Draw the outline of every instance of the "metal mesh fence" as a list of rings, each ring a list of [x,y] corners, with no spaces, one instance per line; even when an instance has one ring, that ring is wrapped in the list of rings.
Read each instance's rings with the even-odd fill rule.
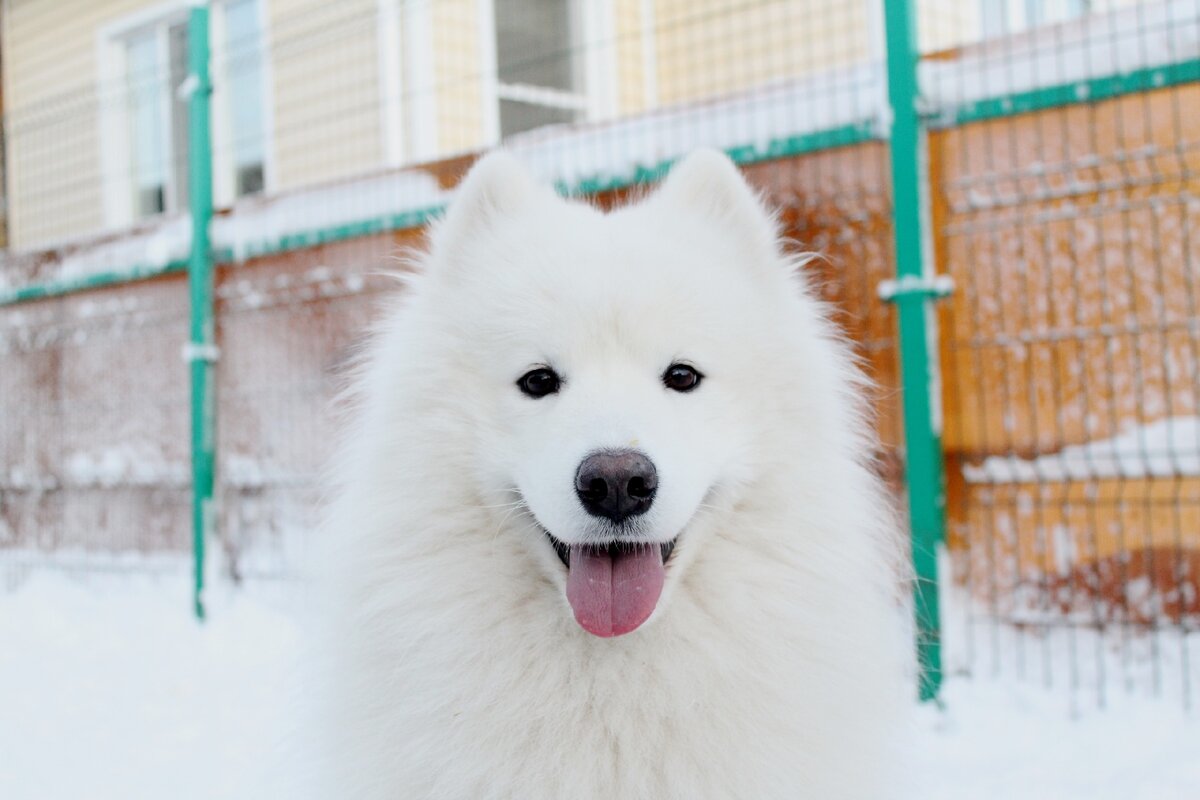
[[[795,246],[824,254],[811,268],[875,380],[882,469],[895,487],[903,482],[896,312],[876,292],[894,272],[883,4],[806,0],[610,0],[594,3],[523,0],[223,0],[211,3],[213,241],[216,272],[218,514],[213,536],[220,570],[239,577],[290,576],[298,568],[321,495],[320,469],[334,435],[331,404],[345,367],[390,285],[386,279],[478,153],[501,143],[562,191],[612,205],[660,178],[673,160],[701,144],[726,149],[775,208]],[[941,386],[951,581],[961,596],[947,626],[967,643],[958,666],[995,665],[1089,687],[1150,663],[1152,684],[1196,682],[1186,646],[1197,625],[1200,513],[1196,243],[1200,11],[1195,0],[958,3],[917,2],[930,261],[958,287],[940,312]],[[183,271],[189,251],[186,10],[154,2],[6,2],[2,11],[7,251],[0,274],[0,570],[16,564],[152,564],[151,552],[186,557],[190,537],[187,368],[179,356],[189,318]]]
[[[224,275],[217,289],[218,397],[218,469],[220,518],[216,527],[225,568],[236,577],[287,577],[304,564],[305,549],[322,499],[320,476],[336,433],[332,411],[337,394],[347,381],[345,368],[365,334],[368,321],[381,305],[381,290],[390,286],[377,275],[364,274],[359,264],[382,266],[396,246],[390,237],[370,242],[358,240],[300,252],[288,258],[248,263]]]
[[[186,549],[189,539],[189,494],[187,380],[179,349],[186,333],[186,296],[180,286],[163,284],[132,295],[117,289],[7,309],[0,316],[0,395],[4,410],[0,428],[0,452],[3,456],[0,540],[5,579],[20,579],[33,567],[59,566],[80,569],[157,569],[169,564],[169,555]]]
[[[973,600],[964,623],[969,652],[984,667],[1015,669],[1047,682],[1095,692],[1102,702],[1107,686],[1133,683],[1187,695],[1195,690],[1196,628],[1200,618],[1200,340],[1196,279],[1200,133],[1198,85],[1184,82],[1195,65],[1200,6],[1181,3],[1134,4],[970,47],[928,65],[932,97],[960,97],[941,118],[930,147],[937,262],[959,288],[946,306],[942,344],[951,553],[956,554],[955,576]]]

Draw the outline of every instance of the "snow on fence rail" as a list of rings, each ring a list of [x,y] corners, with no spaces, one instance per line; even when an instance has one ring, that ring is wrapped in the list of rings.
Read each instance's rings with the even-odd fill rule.
[[[962,472],[969,483],[989,484],[1122,478],[1164,478],[1200,475],[1200,417],[1166,417],[1149,424],[1133,426],[1119,435],[1066,446],[1056,452],[1043,454],[1033,458],[999,455],[988,456],[978,465],[967,464]]]

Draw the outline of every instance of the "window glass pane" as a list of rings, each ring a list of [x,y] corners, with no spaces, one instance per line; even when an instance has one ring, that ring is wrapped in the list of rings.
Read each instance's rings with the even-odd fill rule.
[[[577,88],[572,52],[574,42],[571,33],[571,7],[575,4],[562,0],[495,0],[497,44],[498,80],[503,83],[521,83],[569,91]]]
[[[982,15],[982,26],[984,36],[989,38],[1001,36],[1009,31],[1007,0],[980,0]]]
[[[571,122],[576,119],[577,111],[555,108],[509,100],[500,100],[500,121],[502,134],[506,136],[546,125]]]
[[[1088,10],[1086,0],[1038,0],[1038,9],[1036,14],[1031,11],[1028,16],[1031,24],[1044,24],[1062,22],[1085,14]]]
[[[137,216],[146,216],[165,210],[166,158],[166,142],[165,119],[163,104],[165,74],[159,62],[157,43],[153,30],[128,40],[126,48],[127,78],[129,103],[131,162],[133,169],[134,206]]]
[[[188,208],[188,98],[179,96],[178,88],[186,79],[188,71],[187,25],[179,22],[168,29],[168,42],[170,66],[169,100],[171,107],[171,210]]]
[[[238,197],[263,191],[265,186],[264,169],[262,163],[239,166],[236,170],[235,181],[235,192]]]
[[[227,69],[236,193],[240,196],[262,190],[263,186],[264,139],[262,45],[257,4],[257,0],[230,0],[225,7],[227,39]]]

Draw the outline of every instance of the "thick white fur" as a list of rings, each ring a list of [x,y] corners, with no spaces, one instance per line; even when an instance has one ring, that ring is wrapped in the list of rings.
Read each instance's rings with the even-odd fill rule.
[[[329,798],[876,798],[888,796],[892,745],[908,695],[897,614],[893,530],[880,485],[868,467],[871,448],[851,356],[776,239],[773,221],[724,155],[703,150],[684,160],[655,195],[607,215],[535,184],[508,154],[490,155],[473,169],[444,221],[434,230],[423,268],[379,333],[361,373],[326,537],[334,569],[332,626],[323,648],[333,655],[322,750]],[[578,627],[564,596],[565,572],[542,530],[575,543],[600,536],[572,493],[575,468],[587,451],[610,446],[637,446],[658,466],[660,488],[642,533],[656,542],[681,534],[658,608],[647,624],[622,638],[598,639]],[[534,401],[517,391],[517,378],[543,363],[565,376],[560,393]],[[664,389],[660,375],[676,359],[690,362],[706,376],[697,391],[681,394]]]

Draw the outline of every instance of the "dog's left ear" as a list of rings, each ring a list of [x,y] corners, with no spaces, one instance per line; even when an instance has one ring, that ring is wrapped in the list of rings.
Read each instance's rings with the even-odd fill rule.
[[[655,202],[669,204],[673,209],[685,208],[713,224],[722,226],[743,238],[745,244],[773,252],[777,251],[778,234],[774,218],[766,209],[755,192],[746,181],[735,164],[722,152],[712,149],[700,149],[683,158],[672,170],[654,197]]]

